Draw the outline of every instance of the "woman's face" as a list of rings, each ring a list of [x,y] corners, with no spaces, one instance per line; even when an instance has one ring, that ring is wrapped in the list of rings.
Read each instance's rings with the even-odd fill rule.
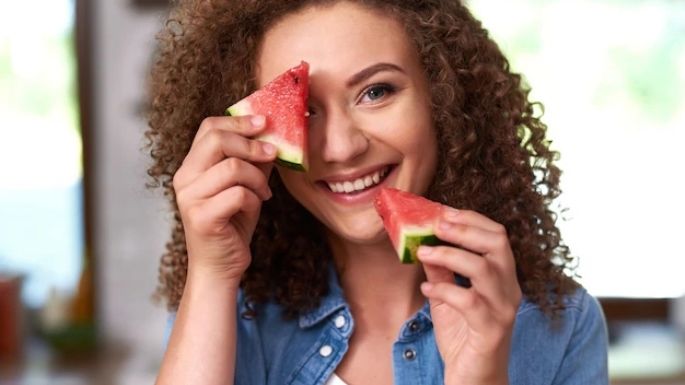
[[[401,24],[392,18],[347,2],[340,2],[332,6],[308,8],[301,12],[285,17],[265,33],[258,59],[257,79],[260,86],[304,60],[310,64],[309,170],[305,173],[278,167],[278,171],[285,185],[292,195],[330,230],[331,234],[347,241],[366,244],[382,241],[386,238],[381,222],[372,204],[381,185],[422,194],[427,190],[436,169],[437,145],[430,113],[430,98],[426,81],[417,53]]]

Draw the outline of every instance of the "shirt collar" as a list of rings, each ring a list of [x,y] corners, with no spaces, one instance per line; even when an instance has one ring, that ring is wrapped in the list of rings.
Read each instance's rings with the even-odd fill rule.
[[[309,328],[318,324],[326,319],[332,314],[341,309],[348,306],[344,298],[343,292],[338,279],[337,273],[333,264],[331,263],[328,270],[329,278],[328,276],[329,288],[328,293],[323,297],[319,306],[301,314],[299,318],[299,326],[304,329]],[[417,313],[422,316],[429,322],[433,322],[430,311],[430,305],[427,299]],[[525,298],[519,305],[518,313],[521,313],[535,305]]]
[[[299,318],[299,324],[300,328],[308,328],[314,326],[327,318],[332,314],[347,305],[344,298],[342,289],[339,283],[336,271],[332,263],[330,263],[328,271],[329,276],[328,279],[329,287],[328,292],[321,300],[319,306],[301,314]]]
[[[426,299],[423,306],[419,309],[418,314],[424,316],[428,321],[432,322],[432,320],[430,310],[430,305],[428,299]]]
[[[329,288],[328,293],[323,297],[319,306],[301,314],[299,318],[299,324],[300,328],[308,328],[314,326],[329,317],[330,315],[347,306],[342,289],[340,285],[335,268],[332,263],[329,267],[329,278],[328,276]],[[427,299],[417,313],[424,317],[428,322],[432,322],[429,302]]]

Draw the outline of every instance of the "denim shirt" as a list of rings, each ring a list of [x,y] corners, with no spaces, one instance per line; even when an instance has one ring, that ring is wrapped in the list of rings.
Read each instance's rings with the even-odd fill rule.
[[[354,320],[334,273],[330,280],[330,290],[318,307],[292,320],[283,320],[281,307],[273,302],[256,306],[257,318],[251,319],[241,316],[247,308],[241,292],[238,303],[237,351],[235,385],[323,385],[335,370],[347,351],[354,328]],[[608,384],[607,355],[608,342],[604,318],[598,301],[581,288],[565,299],[566,307],[559,319],[555,322],[545,315],[538,306],[524,298],[518,310],[514,327],[509,367],[509,385],[595,385]],[[443,385],[444,365],[435,343],[429,307],[427,301],[422,308],[403,324],[393,345],[392,357],[395,385]],[[172,313],[167,333],[175,318]]]

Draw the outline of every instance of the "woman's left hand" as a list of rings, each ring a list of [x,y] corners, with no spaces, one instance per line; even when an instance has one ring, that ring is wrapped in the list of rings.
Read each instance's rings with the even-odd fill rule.
[[[436,227],[436,237],[454,246],[422,246],[419,250],[419,258],[423,265],[428,280],[421,287],[422,292],[429,300],[436,343],[445,365],[445,384],[492,385],[508,385],[508,367],[511,339],[515,317],[522,295],[516,276],[515,263],[506,230],[503,226],[476,212],[464,210],[459,211],[446,207],[442,217]],[[455,284],[455,272],[470,279],[472,286],[468,289]]]

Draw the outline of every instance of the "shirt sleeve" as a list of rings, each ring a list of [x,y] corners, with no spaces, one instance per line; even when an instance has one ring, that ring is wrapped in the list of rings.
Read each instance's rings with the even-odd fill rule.
[[[260,331],[256,319],[242,316],[246,309],[244,296],[241,289],[238,299],[237,320],[236,331],[237,335],[236,358],[235,374],[234,385],[264,385],[267,383],[265,363]],[[176,312],[172,312],[168,315],[165,327],[163,342],[165,350],[168,345],[170,337],[176,318]]]
[[[170,337],[176,317],[176,312],[170,312],[167,317],[165,328],[163,336],[163,346],[166,351],[169,341]]]
[[[584,385],[588,384],[599,385],[609,385],[608,370],[608,337],[605,319],[598,301],[592,296],[583,290],[583,296],[580,302],[580,312],[559,369],[552,385]]]

